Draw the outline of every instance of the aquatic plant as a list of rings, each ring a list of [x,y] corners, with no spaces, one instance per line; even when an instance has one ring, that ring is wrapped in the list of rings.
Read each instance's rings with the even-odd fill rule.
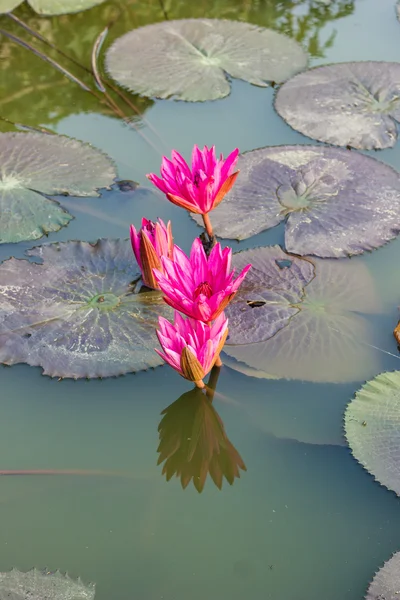
[[[220,243],[215,244],[207,258],[201,239],[197,238],[193,242],[189,258],[178,246],[175,246],[173,261],[162,256],[163,273],[155,269],[154,274],[163,293],[165,302],[175,309],[194,319],[209,323],[218,317],[225,309],[235,296],[251,265],[247,264],[234,281],[235,269],[231,270],[232,248],[221,249]]]
[[[141,230],[137,231],[133,224],[131,225],[130,232],[132,247],[137,262],[142,274],[143,283],[148,287],[155,289],[159,288],[158,283],[153,273],[153,267],[163,272],[163,267],[161,261],[162,255],[173,260],[173,241],[171,224],[170,220],[167,225],[160,219],[158,219],[158,224],[144,218],[143,217]]]
[[[233,186],[238,175],[238,171],[234,172],[239,153],[238,147],[224,160],[222,153],[217,161],[214,145],[209,149],[206,145],[202,151],[195,145],[192,152],[192,164],[190,168],[182,156],[176,150],[172,151],[172,161],[164,156],[161,167],[161,178],[153,173],[147,175],[148,179],[164,193],[171,202],[193,213],[201,214],[209,237],[213,235],[212,228],[207,214],[218,206],[224,197]]]
[[[228,321],[222,312],[211,326],[195,319],[182,317],[176,310],[173,324],[163,317],[159,317],[159,328],[157,335],[163,351],[156,350],[160,357],[179,373],[182,377],[194,382],[199,389],[204,387],[203,379],[210,371],[218,359],[228,334]]]

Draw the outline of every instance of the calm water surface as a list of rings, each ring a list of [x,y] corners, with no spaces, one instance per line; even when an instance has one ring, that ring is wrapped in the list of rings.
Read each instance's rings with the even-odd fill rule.
[[[169,368],[102,381],[57,381],[41,376],[40,369],[21,366],[1,369],[0,428],[0,469],[88,469],[104,473],[84,475],[1,477],[0,482],[0,570],[37,566],[63,570],[97,584],[96,600],[198,600],[209,599],[360,600],[373,573],[400,547],[400,499],[377,484],[353,459],[342,437],[343,410],[361,383],[327,384],[253,378],[225,366],[220,375],[214,406],[223,420],[230,439],[242,456],[248,471],[231,487],[225,482],[221,492],[208,480],[201,495],[190,485],[183,491],[177,479],[166,482],[157,463],[159,413],[190,387]],[[234,81],[231,96],[221,101],[199,104],[133,98],[147,121],[135,120],[137,131],[123,124],[87,94],[23,50],[6,43],[0,51],[5,69],[0,85],[0,115],[19,123],[44,127],[93,143],[115,159],[121,178],[134,179],[146,188],[135,193],[105,192],[100,199],[63,199],[63,204],[75,217],[70,226],[50,236],[49,241],[127,236],[129,223],[140,224],[141,217],[173,219],[176,240],[186,251],[199,229],[184,212],[149,191],[145,174],[159,169],[160,157],[175,147],[188,157],[192,144],[214,144],[225,154],[237,145],[243,151],[267,145],[313,143],[287,126],[272,110],[273,91]],[[321,2],[262,0],[164,0],[168,18],[219,17],[247,20],[294,35],[311,54],[311,65],[354,60],[399,60],[400,25],[394,14],[394,0],[366,0]],[[105,25],[122,10],[109,41],[131,28],[165,18],[158,2],[110,2],[79,15],[40,19],[24,7],[18,14],[77,59],[88,64],[93,41]],[[374,374],[400,367],[392,330],[397,321],[400,286],[398,271],[400,244],[400,239],[357,261],[365,261],[375,278],[384,309],[381,315],[370,318],[373,335]],[[284,241],[280,227],[234,246],[235,250]],[[0,260],[13,255],[20,257],[33,243],[0,246]],[[379,153],[378,158],[400,169],[400,146]],[[17,31],[5,16],[0,26]]]

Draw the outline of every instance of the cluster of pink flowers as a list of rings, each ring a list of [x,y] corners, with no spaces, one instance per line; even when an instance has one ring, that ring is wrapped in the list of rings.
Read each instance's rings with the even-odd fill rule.
[[[251,265],[247,265],[234,280],[235,272],[231,268],[232,252],[230,248],[223,248],[216,242],[208,256],[199,237],[194,240],[189,257],[173,241],[171,223],[165,224],[160,218],[156,224],[144,218],[139,232],[131,225],[131,239],[133,251],[142,273],[143,284],[151,288],[163,291],[165,302],[175,309],[173,324],[160,316],[157,334],[162,350],[155,351],[182,376],[200,387],[204,387],[203,379],[214,365],[221,366],[219,355],[228,336],[228,321],[223,312],[236,294]],[[148,178],[175,204],[195,213],[202,214],[208,237],[214,239],[208,213],[216,207],[234,184],[238,171],[234,172],[239,152],[237,148],[224,160],[222,155],[217,160],[214,146],[201,150],[195,145],[192,155],[192,169],[178,152],[172,151],[172,161],[163,156],[160,179],[156,174],[149,174]]]

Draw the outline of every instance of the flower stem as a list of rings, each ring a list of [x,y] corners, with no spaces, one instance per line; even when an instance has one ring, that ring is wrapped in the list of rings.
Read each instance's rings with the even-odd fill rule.
[[[204,214],[202,214],[203,221],[205,229],[210,240],[214,237],[213,229],[211,223],[208,212]]]
[[[206,214],[202,214],[203,221],[208,240],[206,238],[205,233],[201,234],[200,238],[203,244],[203,247],[205,251],[207,256],[208,256],[211,250],[216,243],[216,238],[214,234],[211,222],[208,213],[204,213]]]
[[[220,355],[219,355],[214,364],[214,366],[219,368],[223,365],[222,361],[220,357]]]

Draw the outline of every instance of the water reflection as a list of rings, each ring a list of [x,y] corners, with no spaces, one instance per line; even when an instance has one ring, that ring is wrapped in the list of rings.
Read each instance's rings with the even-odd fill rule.
[[[322,58],[327,49],[333,46],[336,33],[334,30],[326,40],[322,40],[322,29],[329,23],[353,14],[355,0],[200,0],[196,2],[187,2],[187,0],[162,0],[169,19],[194,17],[223,18],[233,19],[257,24],[261,26],[271,28],[286,34],[300,42],[308,51],[311,56]]]
[[[240,477],[240,470],[247,471],[246,467],[239,453],[227,437],[223,423],[212,403],[219,374],[219,368],[214,368],[210,376],[206,391],[196,388],[181,395],[177,400],[162,411],[163,417],[158,427],[160,442],[157,450],[159,454],[158,465],[164,462],[162,473],[164,473],[168,482],[174,475],[180,478],[182,487],[186,488],[191,481],[200,494],[203,490],[208,472],[217,487],[221,490],[224,477],[231,486],[235,479]]]

